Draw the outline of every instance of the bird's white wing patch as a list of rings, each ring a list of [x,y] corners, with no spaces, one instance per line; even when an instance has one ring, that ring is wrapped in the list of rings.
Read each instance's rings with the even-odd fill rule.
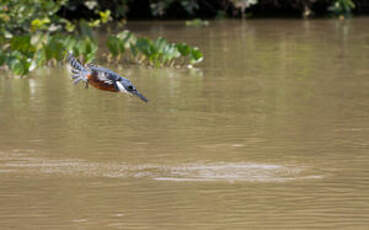
[[[120,91],[126,93],[127,93],[127,91],[121,83],[122,82],[117,81],[116,84],[119,90]]]

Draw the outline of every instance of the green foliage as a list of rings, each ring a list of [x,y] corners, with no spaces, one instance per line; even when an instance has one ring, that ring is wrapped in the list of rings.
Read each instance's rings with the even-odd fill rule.
[[[89,11],[88,14],[92,13],[100,16],[102,20],[105,18],[110,20],[112,18],[120,18],[125,17],[128,11],[128,1],[132,1],[130,0],[88,0],[84,1],[78,0],[71,1],[73,0],[69,0],[66,6],[67,9],[73,12],[81,11],[81,6],[84,5],[87,9]],[[105,16],[101,14],[107,13],[108,12],[109,13]],[[105,23],[104,20],[103,23]]]
[[[355,8],[355,3],[351,0],[335,0],[329,8],[328,7],[329,11],[330,11],[337,15],[346,15],[351,13],[351,10]]]
[[[67,51],[72,52],[77,57],[87,63],[93,61],[97,52],[98,47],[95,38],[93,28],[99,26],[112,20],[111,11],[107,10],[102,11],[97,1],[92,0],[84,2],[87,7],[94,10],[99,17],[93,21],[81,20],[72,22],[60,17],[56,13],[64,6],[70,6],[71,3],[67,0],[4,0],[0,2],[0,67],[10,70],[13,74],[22,76],[27,74],[36,68],[48,65],[55,65],[63,61]],[[124,31],[116,35],[109,36],[106,43],[110,54],[108,60],[119,60],[124,57],[127,61],[159,67],[166,65],[173,65],[176,59],[181,58],[191,64],[196,64],[202,60],[202,53],[196,48],[191,47],[183,43],[176,44],[170,43],[164,38],[158,38],[154,40],[142,37],[137,37],[128,31]],[[192,1],[184,1],[187,7],[194,7],[189,3]]]
[[[123,58],[131,62],[142,64],[145,64],[157,67],[166,66],[171,66],[178,63],[181,58],[182,64],[186,64],[186,58],[188,63],[193,64],[200,63],[203,59],[203,55],[197,47],[192,47],[184,43],[170,43],[165,39],[161,37],[154,40],[144,37],[140,37],[138,38],[129,31],[124,31],[116,35],[109,36],[107,40],[107,46],[111,55],[110,54],[109,60],[119,61]]]
[[[60,18],[56,16],[56,12],[65,4],[65,0],[48,1],[42,0],[2,0],[0,3],[0,32],[6,32],[14,34],[19,34],[37,31],[35,30],[49,31],[53,32],[62,30],[62,22]]]
[[[207,26],[209,25],[209,21],[200,19],[196,18],[198,19],[189,20],[185,22],[186,26]]]
[[[11,71],[16,75],[25,75],[34,69],[41,66],[55,64],[63,60],[67,50],[72,51],[78,56],[88,62],[93,60],[97,51],[97,47],[90,24],[92,22],[81,21],[77,26],[66,19],[56,16],[56,13],[68,0],[57,0],[53,1],[41,0],[3,0],[0,4],[0,66],[5,67]],[[98,25],[110,21],[110,10],[99,13]],[[66,34],[65,32],[73,32],[78,26],[78,34]]]
[[[201,62],[203,59],[203,55],[201,51],[196,47],[192,48],[191,47],[190,58],[190,62],[191,64],[195,64]]]
[[[0,3],[0,34],[5,34],[9,37],[15,35],[37,32],[51,33],[64,32],[64,31],[73,32],[75,28],[82,24],[75,25],[70,21],[57,15],[63,6],[67,8],[75,1],[63,0],[51,0],[53,1],[45,0],[2,0]],[[99,10],[95,12],[99,18],[95,20],[87,22],[91,28],[91,25],[95,27],[108,22],[111,20],[111,11],[107,9],[103,11]]]
[[[35,68],[54,64],[63,60],[64,57],[67,50],[72,51],[77,56],[83,59],[87,62],[91,62],[94,58],[97,50],[97,46],[94,41],[87,37],[77,37],[70,35],[55,34],[54,35],[38,33],[31,36],[28,34],[26,35],[14,36],[10,39],[10,42],[3,46],[0,52],[0,66],[4,65],[16,75],[26,75]]]

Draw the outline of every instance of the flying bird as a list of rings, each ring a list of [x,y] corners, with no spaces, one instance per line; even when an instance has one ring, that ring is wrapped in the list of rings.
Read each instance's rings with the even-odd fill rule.
[[[88,88],[89,83],[96,88],[107,91],[127,93],[129,95],[137,96],[138,97],[145,102],[149,102],[136,88],[129,80],[110,70],[109,69],[91,64],[82,65],[71,53],[69,53],[67,59],[70,69],[71,74],[72,72],[72,77],[74,84],[78,84],[80,81],[85,82],[85,87]]]

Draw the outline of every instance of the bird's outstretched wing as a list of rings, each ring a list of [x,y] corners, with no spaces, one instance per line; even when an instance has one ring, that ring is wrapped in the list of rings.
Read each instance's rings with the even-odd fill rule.
[[[76,84],[80,82],[80,81],[88,82],[88,75],[91,74],[91,71],[80,63],[71,53],[69,53],[67,59],[68,64],[69,68],[68,68],[69,70],[72,74],[72,79],[74,79],[74,84]]]

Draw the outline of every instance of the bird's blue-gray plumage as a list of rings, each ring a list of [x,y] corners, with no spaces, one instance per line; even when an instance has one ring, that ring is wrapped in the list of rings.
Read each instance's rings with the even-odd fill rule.
[[[72,78],[76,84],[82,81],[86,82],[86,88],[90,81],[94,82],[93,86],[100,89],[118,92],[123,92],[132,95],[138,96],[142,101],[149,102],[142,94],[138,92],[134,85],[127,79],[112,71],[106,68],[98,66],[91,64],[83,65],[75,58],[74,58],[72,54],[69,54],[67,60],[71,68]]]

